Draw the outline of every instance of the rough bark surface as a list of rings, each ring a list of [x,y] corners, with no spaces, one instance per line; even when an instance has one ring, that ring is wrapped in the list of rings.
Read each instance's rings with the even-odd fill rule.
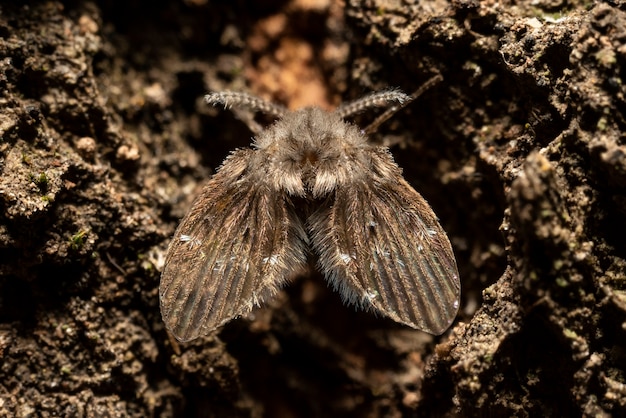
[[[626,416],[626,36],[625,2],[532,1],[290,0],[213,2],[204,0],[153,2],[133,0],[125,2],[16,2],[0,6],[0,416],[179,417]],[[237,116],[202,104],[203,93],[216,90],[244,90],[296,108],[309,103],[328,108],[371,91],[393,86],[409,92],[438,72],[444,80],[380,128],[372,140],[390,145],[409,182],[429,200],[454,245],[464,293],[458,319],[446,335],[435,338],[345,306],[314,270],[296,281],[265,307],[204,338],[180,346],[167,336],[158,309],[158,282],[169,237],[202,185],[231,149],[249,145],[251,133]],[[356,122],[364,126],[376,116],[367,112]]]

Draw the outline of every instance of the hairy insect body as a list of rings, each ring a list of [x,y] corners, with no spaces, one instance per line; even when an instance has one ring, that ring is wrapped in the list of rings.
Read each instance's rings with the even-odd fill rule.
[[[233,318],[243,314],[274,295],[292,277],[305,270],[309,250],[317,254],[319,270],[346,302],[378,312],[411,327],[438,334],[448,328],[458,310],[460,289],[457,267],[449,240],[426,201],[405,181],[387,148],[370,144],[361,130],[342,119],[366,108],[409,99],[405,94],[393,91],[373,94],[329,113],[314,107],[293,112],[245,94],[224,92],[207,96],[207,102],[250,107],[277,116],[278,122],[258,133],[252,149],[240,149],[231,154],[208,183],[179,226],[169,247],[160,287],[161,312],[167,327],[180,341],[187,341],[207,333]]]

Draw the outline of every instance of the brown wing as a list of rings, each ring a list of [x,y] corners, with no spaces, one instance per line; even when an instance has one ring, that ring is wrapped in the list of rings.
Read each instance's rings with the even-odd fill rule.
[[[203,335],[230,320],[247,312],[275,293],[291,277],[305,268],[307,241],[306,233],[287,196],[276,192],[256,176],[252,178],[246,169],[254,150],[238,150],[230,156],[204,189],[178,227],[169,247],[159,288],[161,311],[166,327],[181,341],[188,341]]]
[[[377,153],[373,158],[371,174],[339,187],[334,194],[308,221],[313,247],[319,257],[320,268],[329,281],[345,300],[366,308],[370,307],[400,323],[434,334],[441,334],[448,328],[458,311],[460,292],[459,275],[450,242],[429,205],[402,177],[390,157],[384,153]],[[376,176],[377,167],[384,174]]]

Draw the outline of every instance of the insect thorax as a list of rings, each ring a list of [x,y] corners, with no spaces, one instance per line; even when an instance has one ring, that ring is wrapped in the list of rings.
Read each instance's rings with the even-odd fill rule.
[[[332,113],[325,112],[318,108],[311,107],[288,113],[273,125],[258,135],[255,145],[267,163],[267,173],[272,183],[291,195],[311,199],[322,198],[349,179],[353,179],[356,170],[367,157],[366,151],[372,148],[358,128],[344,121],[338,116]]]

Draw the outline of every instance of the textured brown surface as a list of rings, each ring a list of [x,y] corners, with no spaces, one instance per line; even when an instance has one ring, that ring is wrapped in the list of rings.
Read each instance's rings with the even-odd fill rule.
[[[0,6],[0,416],[381,417],[420,416],[616,416],[626,414],[626,221],[626,98],[626,6],[619,2],[363,1],[306,0],[251,2],[48,2]],[[345,307],[314,271],[290,286],[268,307],[227,325],[222,331],[188,344],[175,345],[165,332],[158,309],[157,288],[167,242],[198,190],[231,149],[249,144],[251,132],[229,113],[202,105],[201,96],[210,90],[245,90],[294,107],[314,103],[327,108],[370,91],[392,86],[411,92],[438,71],[445,80],[380,128],[374,140],[390,145],[408,181],[427,198],[450,236],[457,258],[463,287],[461,311],[450,332],[439,339]],[[357,118],[363,126],[375,116],[367,113]]]

